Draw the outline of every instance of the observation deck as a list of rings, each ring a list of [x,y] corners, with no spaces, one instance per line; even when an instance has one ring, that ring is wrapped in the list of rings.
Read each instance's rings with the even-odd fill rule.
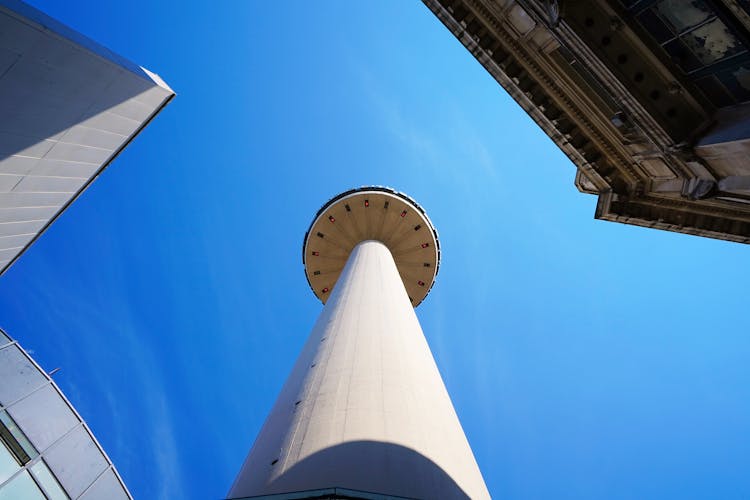
[[[359,243],[366,240],[380,241],[390,250],[412,305],[416,307],[424,300],[434,283],[440,266],[440,248],[438,234],[423,208],[409,196],[386,187],[366,186],[341,193],[325,203],[317,213],[305,235],[303,246],[303,262],[308,283],[317,297],[325,304],[342,271],[353,248]]]

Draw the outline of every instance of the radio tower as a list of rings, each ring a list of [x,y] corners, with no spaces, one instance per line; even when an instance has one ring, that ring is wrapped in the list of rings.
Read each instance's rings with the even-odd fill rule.
[[[381,499],[390,498],[447,499],[489,499],[489,494],[414,312],[431,289],[440,264],[439,241],[434,227],[422,208],[408,196],[383,187],[364,187],[337,195],[318,211],[303,241],[303,261],[308,282],[324,307],[290,375],[227,496],[232,500],[259,497],[274,499]]]

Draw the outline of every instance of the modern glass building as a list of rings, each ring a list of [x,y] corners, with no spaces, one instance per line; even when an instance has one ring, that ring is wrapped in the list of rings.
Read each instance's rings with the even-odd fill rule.
[[[89,500],[105,498],[109,500],[130,499],[130,495],[113,465],[81,417],[75,410],[49,375],[36,363],[20,345],[0,329],[0,500],[57,500],[74,499]]]
[[[173,91],[156,75],[114,53],[18,0],[0,0],[0,275],[9,268],[52,222],[73,202],[175,95]],[[115,469],[83,420],[45,371],[14,341],[0,329],[0,500],[127,499],[131,497]]]

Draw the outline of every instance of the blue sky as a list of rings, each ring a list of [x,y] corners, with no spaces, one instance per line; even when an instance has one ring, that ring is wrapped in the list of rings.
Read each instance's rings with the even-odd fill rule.
[[[63,368],[54,378],[94,431],[136,498],[221,498],[226,493],[321,308],[305,281],[300,255],[303,235],[319,206],[342,190],[368,184],[388,185],[412,195],[426,209],[441,235],[442,264],[436,285],[417,313],[487,484],[494,498],[750,498],[750,395],[747,246],[593,220],[595,197],[578,193],[572,183],[576,169],[420,2],[129,2],[33,0],[31,4],[109,48],[163,76],[178,97],[0,280],[0,324],[48,369]]]

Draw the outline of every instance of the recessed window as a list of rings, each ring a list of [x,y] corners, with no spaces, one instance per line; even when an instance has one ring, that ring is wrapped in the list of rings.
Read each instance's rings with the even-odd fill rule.
[[[37,451],[7,412],[3,410],[0,413],[0,439],[7,449],[13,456],[20,466],[24,465],[30,461],[38,455]]]
[[[331,215],[330,214],[328,218],[331,223],[334,223],[335,222],[335,218]]]
[[[680,39],[675,39],[668,42],[663,45],[664,49],[670,57],[681,69],[687,73],[700,69],[702,65],[700,60],[695,55]]]
[[[402,218],[406,216],[407,212],[406,210],[403,210],[400,215]]]
[[[347,212],[350,212],[351,210],[350,206],[347,204],[345,204],[345,208]]]
[[[37,451],[7,412],[3,410],[0,414],[0,484],[5,483],[0,490],[0,498],[20,498],[34,500],[45,500],[45,497],[28,471],[22,468],[38,456]],[[41,460],[31,468],[47,468]],[[62,496],[58,495],[53,498],[68,499],[66,495],[61,490]],[[56,493],[53,487],[50,494]],[[6,481],[15,475],[13,479],[7,482]],[[54,478],[50,477],[55,484]]]
[[[430,263],[426,262],[423,265],[423,267],[430,267]]]
[[[414,227],[414,231],[419,231],[417,230],[421,229],[422,226],[419,224]]]
[[[699,79],[695,81],[695,82],[707,98],[718,107],[733,105],[734,100],[727,89],[717,77],[713,75],[710,75]]]
[[[388,209],[389,207],[389,201],[385,201],[384,204],[384,209]]]
[[[322,293],[326,293],[330,290],[329,289],[328,287],[324,287],[322,290]]]
[[[750,101],[750,60],[746,64],[717,74],[718,77],[721,82],[732,94],[734,96],[743,101]]]
[[[717,107],[721,107],[750,100],[750,89],[735,85],[736,80],[729,75],[750,64],[750,46],[742,34],[745,28],[732,16],[721,16],[715,2],[704,0],[661,0],[653,2],[623,2],[634,18],[664,50],[667,57],[672,61],[693,81],[700,87],[705,97]]]
[[[423,249],[428,247],[429,245],[430,244],[426,242],[421,244],[421,248],[423,248]]]
[[[366,208],[369,207],[369,200],[367,199],[364,200],[364,205]]]
[[[672,32],[679,33],[694,27],[705,22],[714,16],[710,9],[700,0],[669,0],[658,2],[656,6],[652,8],[660,17],[670,27]]]
[[[317,251],[312,251],[312,255],[315,256],[319,256],[319,252]]]
[[[416,283],[420,284],[418,285],[423,287],[425,286],[425,282],[420,280]]]
[[[321,232],[317,232],[317,236],[321,238],[324,238],[324,234]]]
[[[313,273],[315,276],[320,275],[321,272],[319,270],[315,270],[317,271],[313,271],[315,272]]]

